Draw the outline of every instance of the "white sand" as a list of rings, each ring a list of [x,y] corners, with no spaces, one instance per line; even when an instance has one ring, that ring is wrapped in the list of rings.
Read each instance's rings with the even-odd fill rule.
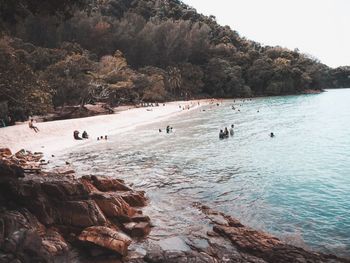
[[[0,147],[6,147],[11,149],[11,151],[16,152],[21,149],[25,149],[35,152],[42,152],[47,156],[51,156],[51,154],[56,154],[61,151],[73,147],[81,146],[87,144],[86,140],[79,141],[73,139],[73,131],[76,130],[80,131],[80,136],[85,129],[90,137],[89,141],[95,141],[98,136],[111,135],[126,131],[138,126],[158,121],[188,111],[180,109],[179,105],[183,106],[190,105],[192,110],[198,107],[197,101],[188,102],[176,102],[166,103],[165,107],[161,103],[159,107],[137,108],[133,108],[110,115],[103,115],[85,118],[64,120],[58,121],[38,123],[33,124],[38,127],[40,131],[36,133],[28,127],[28,123],[13,126],[0,129]]]

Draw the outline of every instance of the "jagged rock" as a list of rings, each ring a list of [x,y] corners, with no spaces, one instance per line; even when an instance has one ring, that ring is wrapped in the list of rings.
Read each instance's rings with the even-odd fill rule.
[[[150,218],[149,216],[145,216],[141,214],[137,214],[137,215],[132,216],[131,220],[133,221],[131,222],[150,222]]]
[[[135,222],[131,222],[129,223],[124,223],[123,226],[124,231],[132,237],[143,237],[149,234],[151,230],[151,227],[149,222],[141,222],[137,223]]]
[[[9,154],[8,150],[0,150],[1,164],[7,164],[0,167],[0,262],[45,262],[71,262],[71,257],[78,240],[95,245],[95,254],[104,253],[108,250],[110,256],[111,251],[119,257],[126,255],[131,239],[127,236],[114,229],[126,222],[137,221],[135,230],[139,235],[148,233],[149,218],[144,216],[133,208],[125,199],[135,206],[139,206],[147,202],[143,192],[136,192],[126,186],[121,180],[98,177],[89,177],[77,179],[73,176],[67,177],[62,174],[38,170],[38,174],[30,174],[26,173],[24,179],[19,179],[16,168],[29,167],[27,162],[34,166],[40,163],[40,157],[25,151],[20,151],[14,156]],[[13,211],[9,211],[10,206]]]
[[[100,209],[97,205],[95,201],[91,200],[84,200],[82,201],[74,201],[62,202],[57,208],[57,218],[60,223],[66,225],[70,225],[76,227],[84,227],[105,225],[107,221],[104,215]]]
[[[0,156],[7,156],[8,157],[12,155],[12,153],[10,149],[8,148],[0,148]]]
[[[125,200],[123,201],[127,202],[130,206],[135,207],[141,207],[146,205],[147,204],[147,200],[145,196],[144,195],[145,193],[141,191],[129,191],[127,192],[121,192],[117,193]]]
[[[41,187],[44,193],[49,196],[53,199],[56,199],[61,201],[64,200],[74,200],[85,199],[87,198],[89,194],[89,190],[87,189],[85,185],[78,181],[74,180],[71,180],[67,181],[59,181],[45,182],[41,184]]]
[[[17,165],[13,163],[8,160],[0,160],[0,169],[1,173],[0,174],[0,178],[3,177],[19,178],[24,177],[24,169],[18,165]]]
[[[40,236],[41,233],[45,232],[44,226],[39,223],[35,217],[26,210],[18,211],[9,211],[1,211],[0,216],[0,249],[6,254],[4,258],[20,259],[20,262],[42,262],[47,260],[48,256],[42,248],[42,240]]]
[[[84,230],[79,236],[79,240],[83,242],[88,242],[96,245],[116,252],[123,256],[127,254],[128,247],[131,243],[131,239],[124,234],[110,228],[106,227],[98,226],[100,227],[90,227]]]
[[[84,176],[83,178],[86,180],[90,181],[98,190],[103,192],[120,191],[132,191],[132,189],[125,185],[123,180],[114,179],[110,178],[107,178],[99,176]]]
[[[97,204],[106,216],[111,218],[114,217],[124,218],[127,217],[132,217],[136,212],[134,208],[130,207],[130,205],[124,201],[124,199],[119,196],[115,194],[99,193],[92,193],[91,197]]]
[[[53,230],[48,230],[45,234],[42,241],[42,245],[45,250],[51,255],[54,256],[54,257],[67,252],[69,248],[69,247],[67,243],[62,236],[57,232]]]

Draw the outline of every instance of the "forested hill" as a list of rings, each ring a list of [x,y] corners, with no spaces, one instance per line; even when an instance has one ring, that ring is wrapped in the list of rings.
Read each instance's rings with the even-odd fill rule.
[[[307,55],[280,47],[263,46],[258,43],[244,38],[229,27],[219,25],[213,16],[208,17],[198,14],[196,10],[177,0],[103,0],[75,1],[71,0],[57,1],[22,0],[14,1],[0,0],[1,28],[0,51],[0,106],[7,106],[12,119],[24,119],[31,114],[45,114],[60,106],[82,104],[100,101],[115,105],[121,102],[160,101],[182,98],[209,97],[228,97],[290,94],[299,93],[307,89],[318,89],[344,87],[349,85],[350,68],[345,67],[336,69],[332,69]]]

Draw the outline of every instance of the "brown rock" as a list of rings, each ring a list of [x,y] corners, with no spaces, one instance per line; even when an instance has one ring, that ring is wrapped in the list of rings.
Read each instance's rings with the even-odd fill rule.
[[[124,201],[124,199],[120,197],[120,196],[116,194],[100,193],[95,193],[91,195],[91,198],[96,202],[99,207],[107,217],[130,217],[134,215],[135,215],[136,211],[134,208],[130,207],[130,205]]]
[[[66,225],[70,225],[74,227],[84,227],[105,225],[107,220],[100,209],[97,205],[94,200],[85,200],[83,201],[74,201],[62,202],[57,208],[57,219],[59,223]]]
[[[74,180],[71,180],[67,181],[59,181],[45,182],[41,184],[41,188],[46,195],[50,197],[50,199],[56,199],[61,201],[64,200],[87,199],[89,194],[89,191],[84,184],[83,185],[80,181]]]
[[[55,256],[62,254],[68,251],[69,247],[68,245],[62,236],[57,232],[53,230],[48,230],[43,237],[42,244],[43,247],[50,255]]]
[[[149,234],[151,230],[151,227],[149,222],[138,222],[140,223],[133,222],[129,222],[131,223],[127,223],[123,224],[123,227],[126,233],[133,237],[143,237]]]
[[[149,216],[145,216],[141,214],[136,214],[138,215],[132,216],[131,220],[134,222],[150,222],[150,218]]]
[[[3,177],[19,178],[24,177],[24,170],[21,166],[17,165],[12,162],[8,160],[4,159],[5,160],[0,160],[0,178]]]
[[[131,243],[131,239],[124,234],[111,229],[107,227],[97,226],[99,227],[90,227],[86,229],[82,232],[78,238],[81,242],[86,242],[114,251],[118,253],[122,256],[127,256],[128,247]]]
[[[6,156],[7,157],[12,155],[12,153],[10,149],[8,148],[0,148],[0,156]]]
[[[144,197],[144,192],[140,191],[129,191],[127,192],[119,192],[120,196],[125,200],[123,201],[127,202],[130,206],[135,207],[141,207],[146,205],[147,204],[147,200],[145,196]]]
[[[118,191],[131,191],[132,189],[125,185],[124,182],[124,181],[116,179],[102,177],[100,176],[92,176],[88,177],[84,177],[84,179],[90,180],[95,187],[99,190],[103,192]]]

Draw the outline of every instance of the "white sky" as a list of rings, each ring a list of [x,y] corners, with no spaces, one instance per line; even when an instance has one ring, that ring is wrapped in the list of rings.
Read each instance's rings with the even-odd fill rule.
[[[206,15],[212,15],[216,16],[218,23],[222,25],[228,25],[242,36],[260,43],[273,46],[277,45],[291,49],[298,48],[302,52],[310,54],[318,58],[321,62],[333,67],[350,65],[350,0],[183,0],[183,2],[197,9],[197,11]]]

